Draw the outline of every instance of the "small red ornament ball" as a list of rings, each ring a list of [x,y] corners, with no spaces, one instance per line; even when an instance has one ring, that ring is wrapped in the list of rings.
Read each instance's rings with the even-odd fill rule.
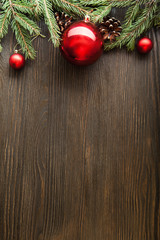
[[[11,55],[9,61],[10,66],[15,69],[18,70],[22,68],[22,66],[23,68],[25,64],[25,60],[24,56],[18,53],[15,53]]]
[[[153,43],[151,39],[147,37],[143,37],[145,38],[142,38],[138,41],[137,46],[138,51],[143,54],[149,53],[151,51],[153,47]]]
[[[89,65],[95,62],[101,55],[103,51],[103,41],[101,33],[99,31],[95,25],[88,21],[78,21],[69,26],[64,32],[62,36],[62,39],[60,47],[62,54],[68,61],[76,65]]]

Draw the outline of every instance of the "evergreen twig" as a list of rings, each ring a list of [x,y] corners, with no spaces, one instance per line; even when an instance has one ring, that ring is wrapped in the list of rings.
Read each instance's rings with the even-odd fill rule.
[[[85,15],[89,15],[94,23],[101,22],[104,16],[108,15],[113,8],[125,8],[127,7],[122,27],[123,29],[121,36],[113,43],[109,43],[105,44],[105,50],[108,50],[126,45],[129,50],[133,50],[135,45],[136,38],[153,26],[160,26],[160,0],[20,0],[1,0],[0,7],[0,43],[2,38],[4,38],[8,31],[10,25],[15,35],[17,41],[26,57],[33,59],[35,56],[35,51],[32,45],[32,41],[34,37],[41,36],[40,29],[36,22],[43,18],[47,26],[50,33],[50,37],[55,47],[58,47],[60,43],[60,31],[55,18],[54,13],[56,10],[65,12],[76,19],[84,19]],[[2,49],[1,43],[0,45],[0,52]]]
[[[52,5],[50,1],[48,0],[41,0],[41,4],[43,9],[43,13],[45,22],[48,27],[51,37],[52,42],[54,43],[55,47],[58,47],[59,45],[60,35],[60,31],[55,18],[54,14],[52,10]]]

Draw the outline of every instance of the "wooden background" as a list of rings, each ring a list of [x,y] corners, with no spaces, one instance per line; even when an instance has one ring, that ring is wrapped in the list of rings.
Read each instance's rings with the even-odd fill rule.
[[[140,56],[137,52],[129,53],[124,49],[112,51],[103,55],[99,61],[90,67],[76,67],[65,61],[61,56],[58,49],[54,49],[47,39],[39,39],[34,43],[38,51],[36,60],[32,62],[28,61],[24,69],[18,73],[9,68],[8,60],[14,46],[14,38],[11,32],[3,42],[4,49],[0,57],[0,240],[160,240],[160,112],[160,30],[151,30],[150,35],[154,43],[154,50],[148,56]],[[47,28],[42,24],[42,32],[48,36]]]

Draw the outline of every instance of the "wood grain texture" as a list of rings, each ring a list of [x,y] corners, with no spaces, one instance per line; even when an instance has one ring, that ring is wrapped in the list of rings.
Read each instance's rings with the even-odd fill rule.
[[[159,205],[160,195],[160,71],[160,30],[153,30],[149,33],[154,42],[154,49],[148,56],[140,56],[137,52],[129,53],[125,50],[115,50],[103,55],[97,63],[86,68],[73,66],[61,57],[58,49],[54,49],[47,39],[38,39],[35,44],[38,51],[36,61],[28,62],[22,71],[16,72],[9,68],[8,61],[14,45],[14,39],[11,33],[3,43],[4,49],[0,57],[0,236],[0,240],[160,240],[160,209]],[[42,25],[44,34],[48,34],[46,28]]]

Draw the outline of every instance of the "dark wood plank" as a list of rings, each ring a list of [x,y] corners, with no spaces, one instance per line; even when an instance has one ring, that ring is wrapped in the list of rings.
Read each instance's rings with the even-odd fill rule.
[[[106,240],[160,240],[160,210],[159,206],[160,192],[160,150],[159,146],[160,138],[160,72],[159,68],[160,60],[160,32],[155,30],[150,33],[154,43],[154,49],[148,56],[140,56],[137,52],[129,53],[125,50],[115,50],[105,54],[101,58],[95,65],[84,68],[71,65],[61,57],[58,49],[54,49],[47,39],[38,39],[36,43],[38,51],[37,59],[33,62],[28,62],[22,71],[16,72],[10,69],[8,65],[8,60],[14,45],[13,37],[11,33],[3,43],[4,49],[0,57],[0,187],[0,235],[3,240]],[[47,34],[47,30],[43,26],[43,32]]]

